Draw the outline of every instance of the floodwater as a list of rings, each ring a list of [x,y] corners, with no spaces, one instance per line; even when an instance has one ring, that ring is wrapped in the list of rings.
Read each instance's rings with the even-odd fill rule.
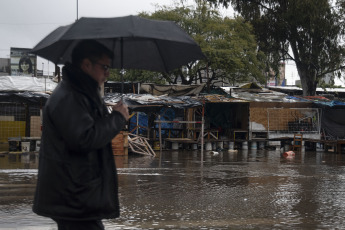
[[[307,152],[297,153],[293,159],[285,159],[280,151],[255,150],[243,150],[236,153],[230,153],[225,150],[217,155],[210,152],[204,152],[202,162],[200,151],[184,151],[164,151],[160,157],[153,158],[144,156],[116,157],[116,162],[118,166],[120,199],[121,205],[121,218],[103,221],[107,230],[114,229],[345,229],[345,154],[338,154],[327,152]],[[37,173],[37,155],[11,155],[5,154],[0,159],[0,229],[50,230],[57,229],[55,223],[48,218],[38,216],[31,212],[31,208]]]

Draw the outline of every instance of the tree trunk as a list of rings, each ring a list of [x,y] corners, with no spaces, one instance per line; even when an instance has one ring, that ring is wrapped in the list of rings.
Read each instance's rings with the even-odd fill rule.
[[[301,58],[300,52],[298,48],[299,46],[297,41],[293,40],[290,43],[293,54],[295,58],[295,61],[298,73],[300,78],[303,91],[303,96],[315,96],[316,92],[317,81],[316,80],[316,74],[315,70],[311,67],[310,60],[304,55],[303,54]]]
[[[302,66],[297,66],[297,68],[300,78],[303,91],[303,96],[314,96],[316,95],[316,91],[317,83],[314,71],[311,71],[306,68],[300,67]]]

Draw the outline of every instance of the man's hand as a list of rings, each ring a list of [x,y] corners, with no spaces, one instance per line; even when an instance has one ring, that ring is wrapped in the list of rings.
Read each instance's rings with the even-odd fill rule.
[[[114,111],[118,111],[119,112],[123,115],[127,122],[129,118],[129,115],[128,106],[122,102],[122,100],[120,101],[116,104],[112,106],[112,110]]]

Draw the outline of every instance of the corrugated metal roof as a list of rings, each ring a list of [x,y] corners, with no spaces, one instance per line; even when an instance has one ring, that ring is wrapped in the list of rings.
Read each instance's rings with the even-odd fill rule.
[[[248,101],[263,102],[297,102],[300,100],[296,100],[291,98],[287,98],[287,94],[271,90],[265,88],[259,89],[234,88],[226,87],[222,87],[226,92],[230,94],[230,96],[236,98]]]

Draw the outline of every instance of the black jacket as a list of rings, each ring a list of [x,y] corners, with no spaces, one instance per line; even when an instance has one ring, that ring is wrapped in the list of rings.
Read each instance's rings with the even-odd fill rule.
[[[39,215],[50,217],[55,219],[78,220],[90,220],[108,218],[115,218],[119,216],[119,207],[117,181],[116,169],[111,146],[111,141],[122,129],[126,122],[124,117],[119,113],[113,111],[110,115],[99,94],[99,88],[97,82],[70,64],[66,64],[63,70],[63,80],[56,88],[44,106],[43,117],[43,126],[41,144],[39,155],[39,167],[37,185],[34,201],[33,211]]]

